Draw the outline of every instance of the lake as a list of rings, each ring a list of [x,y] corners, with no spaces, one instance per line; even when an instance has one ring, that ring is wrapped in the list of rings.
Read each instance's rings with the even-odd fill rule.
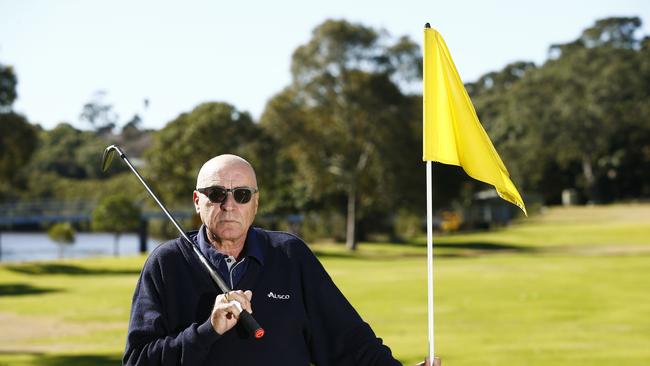
[[[46,233],[36,232],[32,233],[14,232],[0,232],[0,262],[15,262],[59,259],[59,246],[49,238]],[[74,243],[70,245],[65,245],[64,258],[76,258],[106,256],[113,256],[114,244],[114,235],[110,233],[76,233]],[[122,234],[119,241],[119,256],[137,255],[139,248],[139,237],[135,234]],[[147,243],[149,251],[163,241],[149,238]]]

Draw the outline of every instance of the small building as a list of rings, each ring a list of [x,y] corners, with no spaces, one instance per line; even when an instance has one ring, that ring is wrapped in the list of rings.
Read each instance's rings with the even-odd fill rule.
[[[519,208],[499,197],[495,189],[489,189],[475,193],[473,199],[471,206],[465,214],[465,224],[473,228],[489,228],[495,226],[501,226],[506,225],[517,216]]]

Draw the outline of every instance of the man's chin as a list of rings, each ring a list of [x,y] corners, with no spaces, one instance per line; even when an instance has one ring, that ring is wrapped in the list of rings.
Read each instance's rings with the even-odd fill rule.
[[[216,231],[221,239],[230,240],[241,237],[245,233],[243,232],[241,224],[237,223],[227,224],[221,225],[220,229]]]
[[[233,228],[241,228],[242,226],[242,224],[240,222],[236,221],[220,221],[219,224],[220,230],[217,231],[221,231],[226,230]]]

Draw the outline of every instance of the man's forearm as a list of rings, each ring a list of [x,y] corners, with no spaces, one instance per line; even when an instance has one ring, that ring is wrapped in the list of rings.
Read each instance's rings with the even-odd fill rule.
[[[214,331],[209,320],[201,324],[194,323],[181,332],[174,336],[166,336],[155,339],[156,335],[144,330],[131,330],[128,336],[126,352],[122,364],[131,366],[150,365],[199,365],[203,364],[210,350],[211,345],[219,339],[220,335]]]

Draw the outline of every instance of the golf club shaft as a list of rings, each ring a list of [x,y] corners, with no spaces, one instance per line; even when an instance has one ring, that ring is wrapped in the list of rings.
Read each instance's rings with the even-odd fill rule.
[[[118,149],[117,150],[120,156],[137,177],[148,192],[152,196],[156,202],[173,224],[184,239],[191,245],[201,262],[206,268],[214,281],[224,293],[231,291],[229,287],[225,282],[214,270],[207,262],[206,258],[203,255],[189,238],[185,232],[180,226],[179,224],[167,209],[150,188],[146,182],[122,151]]]
[[[136,169],[131,163],[126,155],[116,146],[114,146],[120,157],[137,177],[148,192],[154,199],[182,236],[192,248],[194,252],[210,276],[224,294],[232,291],[231,289],[217,272],[212,267],[195,243],[190,239],[175,219],[159,199]],[[256,338],[260,338],[264,335],[264,331],[261,327],[247,310],[244,309],[240,312],[239,319],[247,330]]]

